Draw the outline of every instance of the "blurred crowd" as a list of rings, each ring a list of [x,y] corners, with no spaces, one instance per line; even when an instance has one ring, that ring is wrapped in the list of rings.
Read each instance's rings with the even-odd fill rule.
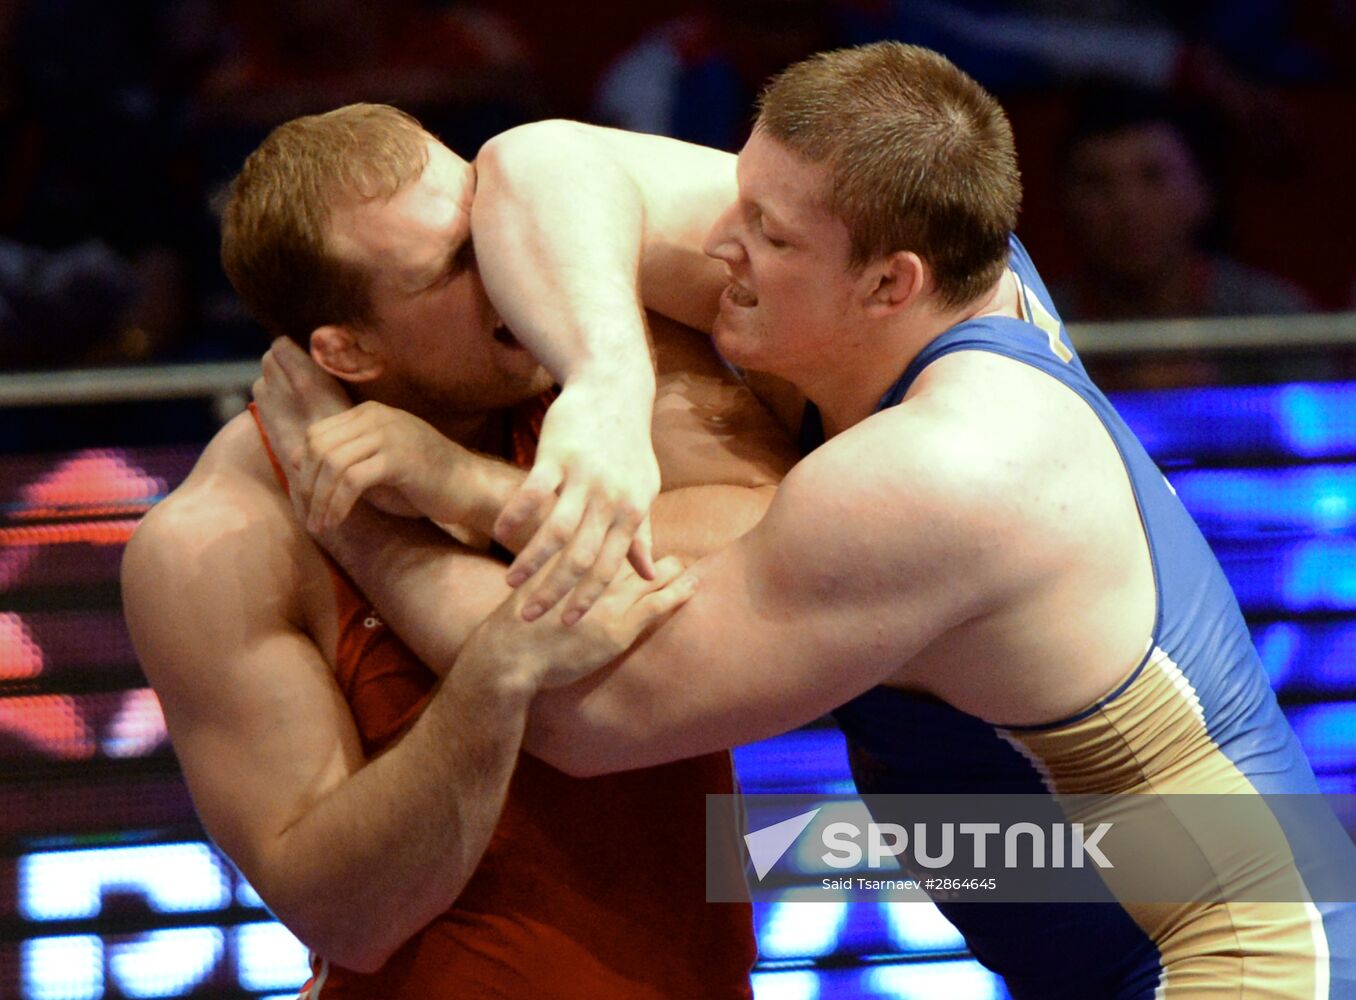
[[[1023,0],[743,0],[565,5],[516,0],[480,3],[437,0],[0,0],[0,370],[257,355],[263,343],[220,275],[215,209],[222,187],[271,127],[288,118],[358,100],[390,102],[408,110],[468,158],[487,137],[524,120],[565,116],[663,133],[736,151],[748,134],[753,96],[770,73],[817,50],[887,37],[943,51],[1002,99],[1013,119],[1028,192],[1019,232],[1042,267],[1068,320],[1283,313],[1356,307],[1356,209],[1348,191],[1356,172],[1356,151],[1344,136],[1356,120],[1356,0]]]

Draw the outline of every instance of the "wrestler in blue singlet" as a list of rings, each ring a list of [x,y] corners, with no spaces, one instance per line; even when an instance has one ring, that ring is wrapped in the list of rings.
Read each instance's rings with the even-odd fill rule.
[[[1013,237],[1009,265],[1020,281],[1026,320],[992,316],[960,323],[929,343],[884,396],[877,409],[897,405],[926,366],[953,351],[987,351],[1031,365],[1072,390],[1094,411],[1121,453],[1145,527],[1156,583],[1157,614],[1143,660],[1126,680],[1095,705],[1069,718],[1041,726],[1005,726],[978,719],[929,696],[878,685],[834,712],[849,742],[855,778],[862,793],[1181,792],[1264,795],[1318,792],[1313,772],[1275,699],[1231,589],[1201,533],[1150,457],[1087,374],[1026,251]],[[939,903],[983,963],[1002,975],[1015,998],[1137,998],[1216,996],[1247,998],[1356,998],[1356,903],[1203,903],[1185,910],[1130,904],[1025,904]],[[810,451],[824,440],[818,412],[809,405],[802,430],[802,448]],[[1338,863],[1356,866],[1356,849]]]

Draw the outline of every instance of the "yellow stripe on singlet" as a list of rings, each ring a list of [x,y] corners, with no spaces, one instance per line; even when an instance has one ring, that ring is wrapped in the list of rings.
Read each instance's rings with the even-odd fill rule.
[[[1011,271],[1017,282],[1025,315],[1024,318],[1045,333],[1050,350],[1062,362],[1067,364],[1072,361],[1073,353],[1063,342],[1061,335],[1061,325],[1058,319],[1046,309],[1038,296],[1032,294],[1024,281],[1015,271]]]
[[[1201,704],[1189,680],[1163,650],[1156,647],[1132,685],[1084,719],[1050,730],[1000,730],[1005,739],[1030,759],[1056,794],[1258,795],[1256,788],[1209,736]],[[1142,903],[1130,901],[1136,880],[1134,866],[1101,871],[1108,888],[1124,900],[1121,905],[1159,950],[1162,977],[1156,998],[1245,997],[1249,1000],[1312,1000],[1328,997],[1328,946],[1320,915],[1312,902],[1254,902]],[[1215,885],[1256,885],[1260,879],[1276,889],[1268,898],[1309,899],[1282,828],[1268,810],[1250,810],[1249,838],[1260,847],[1251,853],[1237,850],[1238,825],[1201,807],[1174,810],[1170,800],[1161,800],[1169,813],[1161,833],[1179,857],[1184,843],[1200,853],[1196,862]],[[1154,857],[1152,844],[1145,844],[1145,859]]]

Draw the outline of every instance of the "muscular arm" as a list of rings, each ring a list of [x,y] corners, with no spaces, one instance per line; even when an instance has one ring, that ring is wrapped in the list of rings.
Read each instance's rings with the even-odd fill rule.
[[[353,721],[327,662],[304,630],[296,596],[307,583],[291,555],[298,541],[283,500],[256,485],[213,482],[210,496],[189,486],[149,514],[128,546],[122,571],[125,611],[138,654],[163,706],[174,744],[204,825],[284,922],[318,953],[357,970],[376,969],[400,944],[453,902],[478,862],[499,815],[517,755],[530,692],[518,679],[468,668],[443,681],[411,729],[380,757],[365,762]]]
[[[318,534],[317,539],[373,603],[385,622],[424,663],[441,676],[453,662],[471,632],[512,593],[504,580],[503,565],[491,557],[455,544],[429,523],[385,515],[360,502],[340,527]],[[775,493],[775,485],[690,485],[659,495],[653,509],[656,555],[661,558],[673,554],[689,562],[728,544],[754,526],[762,516]]]
[[[640,480],[653,464],[641,446],[636,371],[644,342],[638,271],[643,271],[645,300],[660,311],[708,330],[715,314],[723,269],[699,253],[703,234],[734,192],[733,158],[701,147],[563,122],[544,122],[509,132],[485,145],[477,161],[479,180],[471,221],[483,281],[493,303],[516,333],[553,371],[574,367],[585,373],[607,366],[614,374],[568,381],[543,430],[543,446],[532,476],[504,509],[497,538],[548,502],[560,464],[555,454],[574,454],[581,481]],[[578,493],[565,489],[550,518],[514,562],[514,578],[531,573],[575,531]],[[593,550],[582,527],[555,573],[533,584],[538,603],[552,605],[582,576]],[[616,561],[605,544],[594,573],[578,585],[569,604],[575,612],[587,606]],[[636,511],[622,504],[615,525],[627,525]],[[620,540],[627,532],[614,528],[607,539]],[[605,438],[588,428],[607,427]]]
[[[719,363],[698,335],[661,320],[655,323],[655,355],[659,383],[652,428],[665,489],[652,509],[657,554],[694,560],[725,545],[752,528],[762,516],[778,483],[795,459],[788,438],[768,412]],[[339,527],[321,534],[317,539],[346,570],[406,644],[429,665],[451,664],[467,634],[510,593],[501,576],[485,569],[491,558],[448,544],[447,538],[428,524],[383,515],[361,503]],[[481,518],[491,518],[499,500],[510,494],[526,473],[504,463],[485,464],[480,480],[493,501],[475,505]],[[483,522],[470,527],[484,531]]]
[[[548,693],[534,701],[524,748],[571,774],[586,775],[646,766],[768,737],[803,724],[897,674],[908,660],[949,629],[991,611],[1031,568],[1010,565],[1011,519],[995,501],[995,484],[986,472],[947,452],[945,441],[928,447],[926,427],[902,427],[898,413],[874,417],[822,447],[791,471],[761,524],[735,543],[696,565],[700,586],[691,602],[622,660],[569,689]]]
[[[442,677],[454,663],[469,636],[511,592],[504,579],[504,565],[498,559],[455,542],[429,522],[391,516],[360,502],[341,526],[323,532],[315,538],[344,569],[364,595],[372,601],[384,621],[421,661]],[[524,475],[512,467],[504,471]]]
[[[697,329],[710,332],[725,281],[723,266],[702,253],[701,246],[714,221],[736,198],[733,155],[670,139],[564,121],[542,121],[511,130],[487,142],[477,158],[478,186],[471,220],[486,291],[517,334],[528,337],[533,350],[570,351],[601,321],[613,335],[634,342],[644,334],[639,303]]]

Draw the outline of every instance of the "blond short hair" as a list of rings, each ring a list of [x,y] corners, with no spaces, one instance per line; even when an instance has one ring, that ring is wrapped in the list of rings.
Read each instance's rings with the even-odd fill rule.
[[[969,304],[990,288],[1001,276],[1020,205],[1021,187],[1012,133],[1004,112],[992,96],[940,54],[917,46],[885,42],[816,55],[792,66],[773,79],[760,98],[757,129],[808,160],[829,165],[833,189],[826,193],[829,209],[847,225],[851,238],[850,266],[855,270],[894,251],[911,250],[929,263],[940,299],[951,307]]]
[[[252,315],[274,335],[286,335],[307,347],[311,331],[326,324],[367,325],[372,321],[370,277],[362,268],[337,258],[330,249],[328,236],[332,210],[344,201],[389,198],[421,174],[428,161],[428,134],[412,116],[386,105],[354,104],[325,113],[297,118],[275,128],[246,161],[231,185],[223,213],[221,257],[225,272]]]

